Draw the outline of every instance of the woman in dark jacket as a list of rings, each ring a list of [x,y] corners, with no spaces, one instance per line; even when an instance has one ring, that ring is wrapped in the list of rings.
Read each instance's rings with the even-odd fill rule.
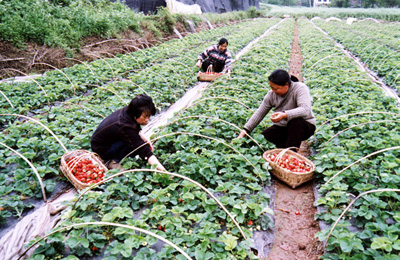
[[[207,71],[208,67],[211,66],[211,71],[216,72],[220,72],[224,71],[229,75],[232,70],[232,57],[230,53],[227,49],[228,43],[227,39],[221,38],[218,43],[209,47],[203,52],[198,56],[198,60],[196,64],[197,67],[202,68],[203,71]]]
[[[163,166],[152,152],[152,146],[150,142],[141,132],[141,125],[145,125],[149,122],[150,116],[155,114],[156,109],[151,97],[141,94],[132,100],[129,105],[116,111],[104,119],[95,131],[91,139],[91,145],[92,151],[96,153],[105,161],[108,168],[112,169],[117,168],[121,168],[120,161],[131,152],[139,147],[142,147],[130,155],[132,157],[138,155],[152,165],[157,165],[157,169],[162,170],[166,170]],[[142,145],[146,143],[149,145]]]

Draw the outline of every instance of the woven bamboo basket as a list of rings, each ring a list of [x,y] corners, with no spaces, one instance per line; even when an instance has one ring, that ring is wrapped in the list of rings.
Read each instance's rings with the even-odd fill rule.
[[[104,173],[108,170],[107,168],[97,154],[86,150],[73,150],[75,151],[70,151],[64,154],[61,158],[61,162],[60,169],[67,178],[74,186],[78,191],[79,191],[88,187],[92,185],[90,184],[84,183],[78,180],[73,174],[67,164],[66,160],[69,158],[76,157],[84,159],[89,159],[93,162],[97,164],[98,164],[99,168],[104,171]]]
[[[272,149],[264,152],[263,157],[270,165],[272,169],[271,173],[276,177],[287,184],[294,189],[300,185],[312,179],[315,171],[315,166],[313,162],[307,158],[295,152],[288,149]],[[278,157],[282,157],[285,154],[303,161],[309,166],[310,166],[311,170],[307,172],[302,173],[294,172],[282,167],[275,162],[273,162],[267,159],[267,156],[271,154],[275,154],[279,153]]]
[[[205,81],[210,82],[222,76],[224,74],[222,73],[217,73],[213,72],[212,66],[210,65],[207,69],[207,71],[205,72],[199,72],[198,76],[198,80],[201,81]]]

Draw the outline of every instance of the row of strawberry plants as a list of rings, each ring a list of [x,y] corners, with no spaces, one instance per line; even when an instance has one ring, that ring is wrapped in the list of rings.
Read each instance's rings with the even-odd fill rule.
[[[393,192],[373,192],[354,202],[351,211],[344,212],[345,208],[358,196],[368,191],[397,188],[400,183],[399,150],[389,148],[397,146],[400,140],[399,113],[398,105],[394,99],[387,97],[375,83],[371,82],[368,76],[358,68],[355,61],[348,57],[335,45],[334,41],[320,32],[308,20],[300,20],[300,42],[303,59],[303,70],[306,84],[310,87],[313,94],[313,108],[319,125],[312,143],[313,150],[317,153],[314,157],[319,184],[319,197],[315,204],[321,208],[316,217],[330,226],[317,234],[322,241],[330,237],[326,243],[326,252],[322,259],[397,259],[400,252],[400,246],[397,238],[400,234],[400,194]],[[372,156],[369,155],[385,148],[389,150]],[[325,124],[326,120],[332,120]]]
[[[379,77],[383,78],[386,84],[396,89],[400,94],[400,65],[399,67],[400,55],[399,48],[400,42],[399,38],[392,34],[389,29],[380,24],[375,24],[375,27],[379,29],[385,36],[384,40],[380,39],[375,36],[375,32],[367,27],[362,27],[358,30],[338,22],[326,22],[322,20],[316,20],[314,23],[330,34],[333,37],[342,44],[368,66],[372,71],[376,72]],[[400,28],[396,24],[395,27]]]
[[[180,53],[185,52],[194,60],[197,55],[204,47],[216,42],[218,38],[224,36],[229,38],[232,32],[240,31],[249,26],[256,26],[264,20],[254,20],[230,26],[218,28],[214,30],[206,31],[196,34],[192,34],[182,39],[172,40],[164,44],[150,48],[123,55],[118,55],[114,58],[106,58],[97,60],[90,63],[79,64],[72,67],[60,70],[56,70],[46,73],[46,76],[29,83],[13,83],[9,84],[4,82],[0,84],[2,93],[0,101],[0,113],[12,112],[15,113],[26,114],[30,111],[50,105],[55,101],[62,101],[73,96],[85,94],[92,89],[95,89],[112,80],[121,79],[128,73],[135,73],[155,64],[160,64],[171,58],[177,57]]]
[[[116,221],[153,230],[185,249],[189,254],[197,259],[244,259],[249,253],[249,241],[243,241],[230,219],[203,193],[195,189],[194,185],[176,178],[172,180],[159,174],[137,173],[133,175],[126,174],[111,181],[102,187],[103,192],[85,196],[77,205],[75,209],[66,213],[63,225],[92,220]],[[268,195],[262,192],[262,181],[269,182],[269,176],[262,167],[261,151],[254,143],[240,142],[227,145],[239,132],[220,120],[224,119],[235,124],[249,115],[248,111],[237,113],[246,109],[216,99],[214,105],[209,102],[202,102],[183,112],[176,119],[190,115],[195,117],[204,115],[217,117],[209,120],[195,119],[181,119],[161,131],[157,136],[156,149],[160,154],[160,158],[170,170],[187,176],[203,184],[218,197],[223,204],[232,209],[237,220],[241,225],[253,227],[253,220],[265,230],[271,224],[268,216],[262,215],[268,204]],[[181,259],[172,248],[164,248],[158,252],[152,249],[155,240],[149,237],[132,236],[130,232],[119,229],[109,228],[106,233],[102,227],[88,228],[90,235],[82,238],[82,230],[69,232],[67,241],[61,236],[51,238],[52,243],[42,246],[36,253],[42,254],[61,243],[72,248],[70,253],[77,256],[105,254],[104,259],[128,259],[134,251],[138,260],[145,255],[149,258],[168,259],[175,257]],[[293,21],[281,26],[279,31],[268,36],[274,39],[272,45],[269,37],[252,50],[250,55],[237,65],[241,72],[237,72],[233,78],[227,81],[227,85],[232,88],[240,82],[246,92],[259,90],[261,84],[266,84],[265,72],[257,69],[268,65],[271,71],[277,63],[286,66],[290,44],[290,38],[285,41],[286,45],[282,43],[282,35],[293,33],[288,27],[293,27]],[[252,70],[258,71],[260,77],[253,76],[253,80],[262,80],[259,84],[244,83],[243,78],[248,77]],[[246,95],[238,95],[237,91],[224,91],[225,95],[233,95],[251,105],[253,100]],[[276,56],[262,57],[268,49],[275,53],[278,44],[282,46]],[[123,167],[138,166],[135,161],[128,159]],[[212,88],[205,92],[205,98],[216,96]],[[85,240],[84,245],[76,246],[78,240]],[[246,237],[251,235],[250,230],[245,230]],[[261,99],[262,94],[256,92],[257,98]],[[133,215],[141,217],[137,219],[131,219]],[[233,147],[239,154],[229,147]],[[240,155],[246,154],[245,158]]]
[[[54,107],[47,113],[37,118],[55,132],[68,149],[90,149],[90,136],[104,116],[121,107],[133,97],[143,92],[150,93],[159,107],[163,110],[171,100],[170,94],[173,88],[179,91],[184,86],[188,87],[190,82],[196,80],[193,76],[177,83],[169,83],[173,86],[167,91],[155,88],[152,84],[154,77],[152,73],[144,73],[141,79],[145,78],[148,80],[141,82],[141,89],[131,81],[125,80],[112,82],[106,86],[108,91],[101,89],[96,89],[92,95],[72,98],[58,107]],[[40,175],[45,179],[45,185],[48,192],[53,191],[55,182],[53,177],[58,174],[59,159],[64,152],[52,136],[43,130],[41,126],[29,121],[22,124],[17,122],[3,130],[4,136],[0,140],[22,154],[36,165]],[[2,176],[7,176],[2,179],[3,194],[6,199],[2,201],[2,206],[5,210],[1,211],[2,216],[9,216],[14,213],[23,211],[24,205],[20,200],[21,194],[25,197],[41,197],[40,190],[35,176],[23,160],[3,147],[0,151],[3,155],[0,160],[5,167],[1,169]],[[235,32],[231,39],[233,50],[237,50],[256,36],[253,32],[249,32],[246,28],[247,32],[240,30]],[[267,19],[265,23],[259,23],[254,29],[260,33],[277,21]],[[167,67],[157,73],[168,73],[169,68]],[[197,48],[203,49],[208,46],[204,45]],[[187,62],[191,58],[184,55]],[[170,77],[182,77],[178,74]],[[19,207],[14,207],[17,202]],[[18,167],[10,167],[14,164]]]

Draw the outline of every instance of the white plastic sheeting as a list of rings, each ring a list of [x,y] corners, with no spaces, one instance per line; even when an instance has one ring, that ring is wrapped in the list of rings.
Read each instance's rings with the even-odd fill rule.
[[[0,243],[0,260],[16,260],[25,251],[24,244],[39,236],[41,237],[45,235],[47,231],[53,228],[59,220],[60,212],[67,207],[63,202],[65,201],[69,201],[75,198],[76,190],[72,189],[70,191],[62,195],[53,201],[43,205],[32,213],[26,216],[12,229],[8,231],[6,235],[1,238]],[[34,252],[33,248],[21,259],[25,259]]]
[[[179,13],[180,14],[202,14],[201,8],[198,4],[188,5],[185,4],[177,1],[175,0],[166,0],[167,9],[173,14]]]

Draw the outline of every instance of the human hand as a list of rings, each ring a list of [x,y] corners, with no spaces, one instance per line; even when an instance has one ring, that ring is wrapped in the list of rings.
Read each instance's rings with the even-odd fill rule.
[[[242,130],[238,137],[236,138],[243,138],[247,133],[247,131],[246,130]]]
[[[286,118],[287,118],[287,114],[283,112],[276,112],[272,114],[270,118],[273,123],[276,123]]]
[[[198,60],[196,64],[196,65],[199,69],[201,66],[201,60]]]
[[[231,72],[231,70],[227,70],[226,75],[229,77],[227,78],[231,78],[231,74],[230,76]]]

